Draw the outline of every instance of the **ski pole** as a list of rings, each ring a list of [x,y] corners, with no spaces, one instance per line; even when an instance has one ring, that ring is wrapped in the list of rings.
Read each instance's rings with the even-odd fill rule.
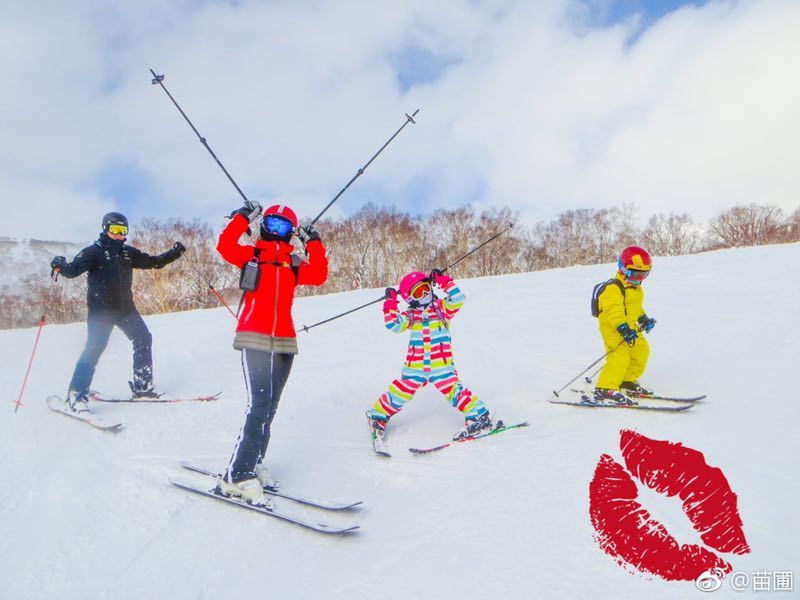
[[[309,226],[313,226],[338,199],[350,186],[358,177],[362,175],[369,166],[377,157],[395,138],[409,123],[417,124],[413,117],[417,115],[419,108],[410,115],[405,112],[406,120],[403,124],[381,147],[369,160],[363,167],[359,168],[355,175],[349,181],[310,223]]]
[[[40,321],[32,352],[26,371],[18,398],[15,404],[15,414],[22,403],[22,399],[27,382],[32,366],[35,354],[43,328],[46,323],[46,314],[43,314]]]
[[[238,318],[234,312],[231,308],[226,302],[220,293],[215,289],[213,285],[209,283],[208,285],[210,289],[216,296],[225,308],[227,308],[234,318]]]
[[[234,187],[244,200],[246,206],[252,209],[252,204],[218,158],[210,147],[206,140],[198,131],[180,106],[167,89],[163,83],[165,75],[157,75],[151,67],[150,71],[153,76],[151,83],[154,85],[159,85],[164,91],[200,140],[203,145],[208,151],[227,177]]]
[[[596,376],[599,374],[602,369],[603,369],[604,365],[601,365],[593,374],[584,378],[584,381],[589,384],[591,384]],[[637,331],[640,332],[643,330],[641,328],[637,328]],[[618,344],[618,346],[613,350],[615,350],[622,344]]]
[[[381,301],[385,300],[385,296],[381,296],[381,297],[355,308],[339,314],[332,317],[316,323],[309,326],[303,326],[300,330],[307,332],[311,329],[318,326],[347,315],[357,311]]]
[[[591,384],[596,376],[599,374],[602,369],[604,365],[601,365],[593,374],[584,378],[584,381],[589,384]]]
[[[554,390],[553,393],[556,397],[559,397],[559,392],[563,391],[567,387],[571,384],[581,376],[592,368],[599,362],[605,358],[610,354],[618,349],[624,342],[622,339],[616,346],[601,356],[562,387],[557,391]]]
[[[381,297],[357,307],[324,320],[309,326],[304,325],[301,329],[306,332],[315,327],[347,315],[377,303],[385,299],[385,295]],[[451,268],[469,256],[482,247],[486,245],[513,227],[513,223],[510,224],[501,231],[468,252],[456,261],[441,271],[444,272]]]

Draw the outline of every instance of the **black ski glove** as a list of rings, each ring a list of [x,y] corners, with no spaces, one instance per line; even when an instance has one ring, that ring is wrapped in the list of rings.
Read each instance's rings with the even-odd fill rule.
[[[440,269],[435,268],[430,271],[429,277],[429,281],[437,285],[442,289],[452,279],[447,275]]]
[[[642,314],[637,321],[641,329],[646,333],[650,333],[655,326],[656,320],[647,316],[646,314]]]
[[[178,258],[179,257],[186,252],[186,247],[179,241],[174,244],[173,249],[173,250]]]
[[[61,269],[67,265],[67,259],[63,256],[55,256],[51,261],[50,265],[52,270]]]
[[[247,201],[244,206],[235,210],[230,214],[230,219],[234,218],[237,214],[241,215],[251,223],[261,215],[263,208],[257,201]]]
[[[626,343],[631,346],[635,343],[635,341],[638,337],[638,333],[634,330],[626,323],[622,323],[616,328]]]
[[[298,236],[305,245],[310,241],[314,240],[321,241],[320,233],[311,225],[306,225],[298,228],[297,233]]]

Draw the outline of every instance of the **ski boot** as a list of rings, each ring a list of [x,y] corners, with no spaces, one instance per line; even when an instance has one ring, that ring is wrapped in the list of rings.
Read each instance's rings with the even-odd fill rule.
[[[638,397],[644,397],[644,398],[653,396],[653,391],[641,386],[638,381],[623,381],[620,385],[620,389],[629,396]]]
[[[585,402],[593,404],[613,403],[623,405],[632,405],[637,403],[618,390],[603,388],[596,388],[591,399],[587,396],[583,397]]]
[[[279,482],[273,478],[267,466],[262,463],[258,463],[254,470],[257,478],[263,487],[275,490],[279,489]]]
[[[70,390],[67,395],[65,402],[65,408],[72,413],[80,415],[86,415],[90,413],[88,405],[88,399],[87,395],[78,392],[74,390]]]
[[[155,392],[153,384],[145,388],[136,388],[133,382],[129,381],[128,383],[133,395],[132,398],[134,399],[147,398],[158,398],[163,394]]]
[[[254,477],[250,477],[238,482],[229,482],[224,478],[220,479],[217,489],[223,495],[240,499],[249,504],[270,510],[273,510],[273,505],[266,495],[258,478]]]
[[[492,430],[503,426],[502,421],[493,422],[487,410],[475,417],[465,419],[465,428],[453,436],[453,440],[457,441],[461,440],[488,432]]]
[[[389,420],[384,417],[379,416],[375,415],[372,411],[368,411],[368,415],[373,432],[376,438],[380,439],[382,441],[384,440],[386,429]]]

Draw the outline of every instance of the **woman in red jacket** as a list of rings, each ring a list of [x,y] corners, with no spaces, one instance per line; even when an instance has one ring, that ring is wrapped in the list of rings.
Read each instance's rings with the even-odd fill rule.
[[[269,501],[264,494],[263,487],[278,487],[263,462],[270,437],[270,428],[281,394],[290,372],[294,357],[298,352],[291,311],[296,285],[322,285],[327,279],[328,263],[325,249],[316,230],[310,227],[298,228],[297,216],[289,207],[281,205],[272,206],[263,211],[259,237],[254,246],[240,244],[239,240],[251,223],[261,215],[262,207],[257,203],[251,202],[232,214],[232,219],[219,237],[217,249],[227,262],[257,274],[254,290],[245,292],[239,316],[233,347],[242,351],[242,363],[248,395],[247,413],[228,468],[219,486],[224,493],[240,497],[253,504],[270,507]],[[294,231],[306,245],[307,261],[294,254],[290,241]]]

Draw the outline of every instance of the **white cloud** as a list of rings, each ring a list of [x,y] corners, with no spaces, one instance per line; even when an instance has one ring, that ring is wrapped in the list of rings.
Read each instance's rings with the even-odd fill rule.
[[[365,200],[406,202],[408,207],[454,205],[478,195],[479,205],[513,206],[531,223],[568,209],[638,203],[641,216],[664,210],[686,211],[703,220],[724,207],[752,201],[777,204],[790,211],[798,206],[800,133],[795,114],[799,103],[800,5],[792,0],[720,2],[678,10],[653,24],[631,45],[637,19],[606,29],[589,29],[574,21],[575,5],[567,1],[484,3],[466,1],[383,3],[324,1],[291,3],[239,2],[164,3],[152,1],[107,5],[77,1],[69,3],[41,2],[8,4],[0,21],[0,70],[5,92],[0,97],[0,191],[3,210],[0,235],[40,236],[41,221],[29,217],[32,199],[48,211],[64,210],[62,237],[81,240],[95,234],[99,215],[113,207],[136,214],[149,209],[155,217],[198,216],[215,220],[238,205],[239,197],[160,89],[149,84],[149,66],[167,75],[165,83],[248,196],[264,200],[280,197],[306,215],[315,215],[415,108],[421,107],[418,125],[408,128],[339,202],[331,213],[352,212]],[[392,61],[409,46],[447,58],[441,78],[402,93]],[[146,178],[150,197],[118,203],[104,195],[98,179],[114,165],[131,165]]]

